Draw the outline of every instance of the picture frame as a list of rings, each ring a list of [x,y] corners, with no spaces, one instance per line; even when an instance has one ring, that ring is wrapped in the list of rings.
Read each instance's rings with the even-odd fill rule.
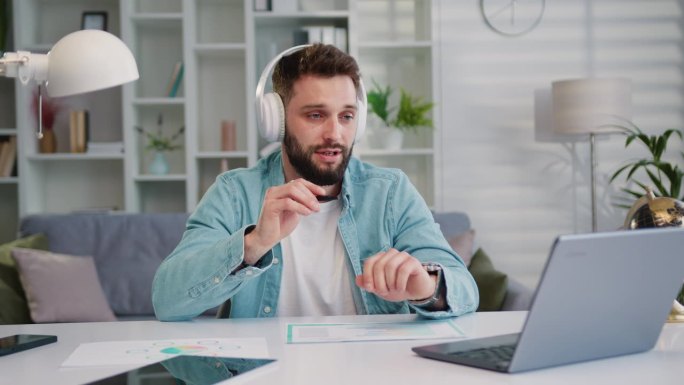
[[[81,29],[84,30],[89,29],[93,29],[105,31],[107,30],[107,12],[103,11],[84,11],[82,14],[82,22]]]

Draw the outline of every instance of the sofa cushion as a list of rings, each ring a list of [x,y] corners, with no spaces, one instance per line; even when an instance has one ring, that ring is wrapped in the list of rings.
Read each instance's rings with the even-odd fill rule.
[[[20,230],[22,234],[45,233],[50,243],[50,250],[56,253],[75,255],[88,255],[93,257],[104,293],[112,309],[117,316],[134,315],[154,315],[151,299],[151,286],[154,275],[161,262],[177,245],[184,231],[188,215],[184,213],[136,214],[125,213],[117,214],[61,214],[28,216],[21,221]]]
[[[31,323],[30,315],[24,292],[16,268],[16,264],[11,255],[11,250],[17,247],[24,248],[47,250],[48,246],[47,238],[42,234],[37,234],[23,238],[1,245],[0,246],[0,305],[0,324],[18,324]]]
[[[477,311],[496,311],[501,310],[503,304],[506,296],[508,285],[508,278],[506,274],[495,269],[491,260],[481,247],[474,255],[468,268],[476,283],[480,294],[480,302]]]
[[[72,322],[115,321],[116,319],[109,306],[100,285],[92,257],[56,254],[45,251],[18,248],[14,248],[11,253],[17,264],[17,268],[28,302],[32,320],[37,323]]]

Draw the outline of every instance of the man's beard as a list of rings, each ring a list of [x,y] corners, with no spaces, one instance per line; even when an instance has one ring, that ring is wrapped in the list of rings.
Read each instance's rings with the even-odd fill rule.
[[[346,169],[352,154],[353,146],[348,151],[347,147],[337,144],[329,145],[313,146],[305,150],[297,140],[296,138],[288,134],[286,129],[283,141],[284,147],[290,163],[298,174],[301,177],[317,185],[322,186],[334,185],[342,181]],[[342,154],[342,162],[336,167],[331,167],[319,168],[312,160],[313,154],[323,148],[333,148],[340,149]]]

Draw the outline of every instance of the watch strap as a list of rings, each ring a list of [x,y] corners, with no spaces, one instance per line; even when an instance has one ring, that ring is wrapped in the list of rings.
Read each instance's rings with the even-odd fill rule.
[[[421,300],[408,300],[408,303],[414,306],[425,307],[429,307],[433,305],[438,301],[441,290],[443,283],[443,274],[441,265],[434,263],[423,263],[423,266],[427,272],[431,275],[437,275],[437,281],[435,286],[435,290],[431,296],[425,299]]]

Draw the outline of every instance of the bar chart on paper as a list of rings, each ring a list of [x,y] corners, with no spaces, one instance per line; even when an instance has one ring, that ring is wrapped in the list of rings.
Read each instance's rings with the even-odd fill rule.
[[[376,341],[444,338],[454,338],[465,337],[465,335],[457,325],[450,320],[430,321],[387,323],[352,323],[328,324],[324,323],[310,324],[288,324],[287,333],[287,343],[297,343],[347,342],[358,341]]]

